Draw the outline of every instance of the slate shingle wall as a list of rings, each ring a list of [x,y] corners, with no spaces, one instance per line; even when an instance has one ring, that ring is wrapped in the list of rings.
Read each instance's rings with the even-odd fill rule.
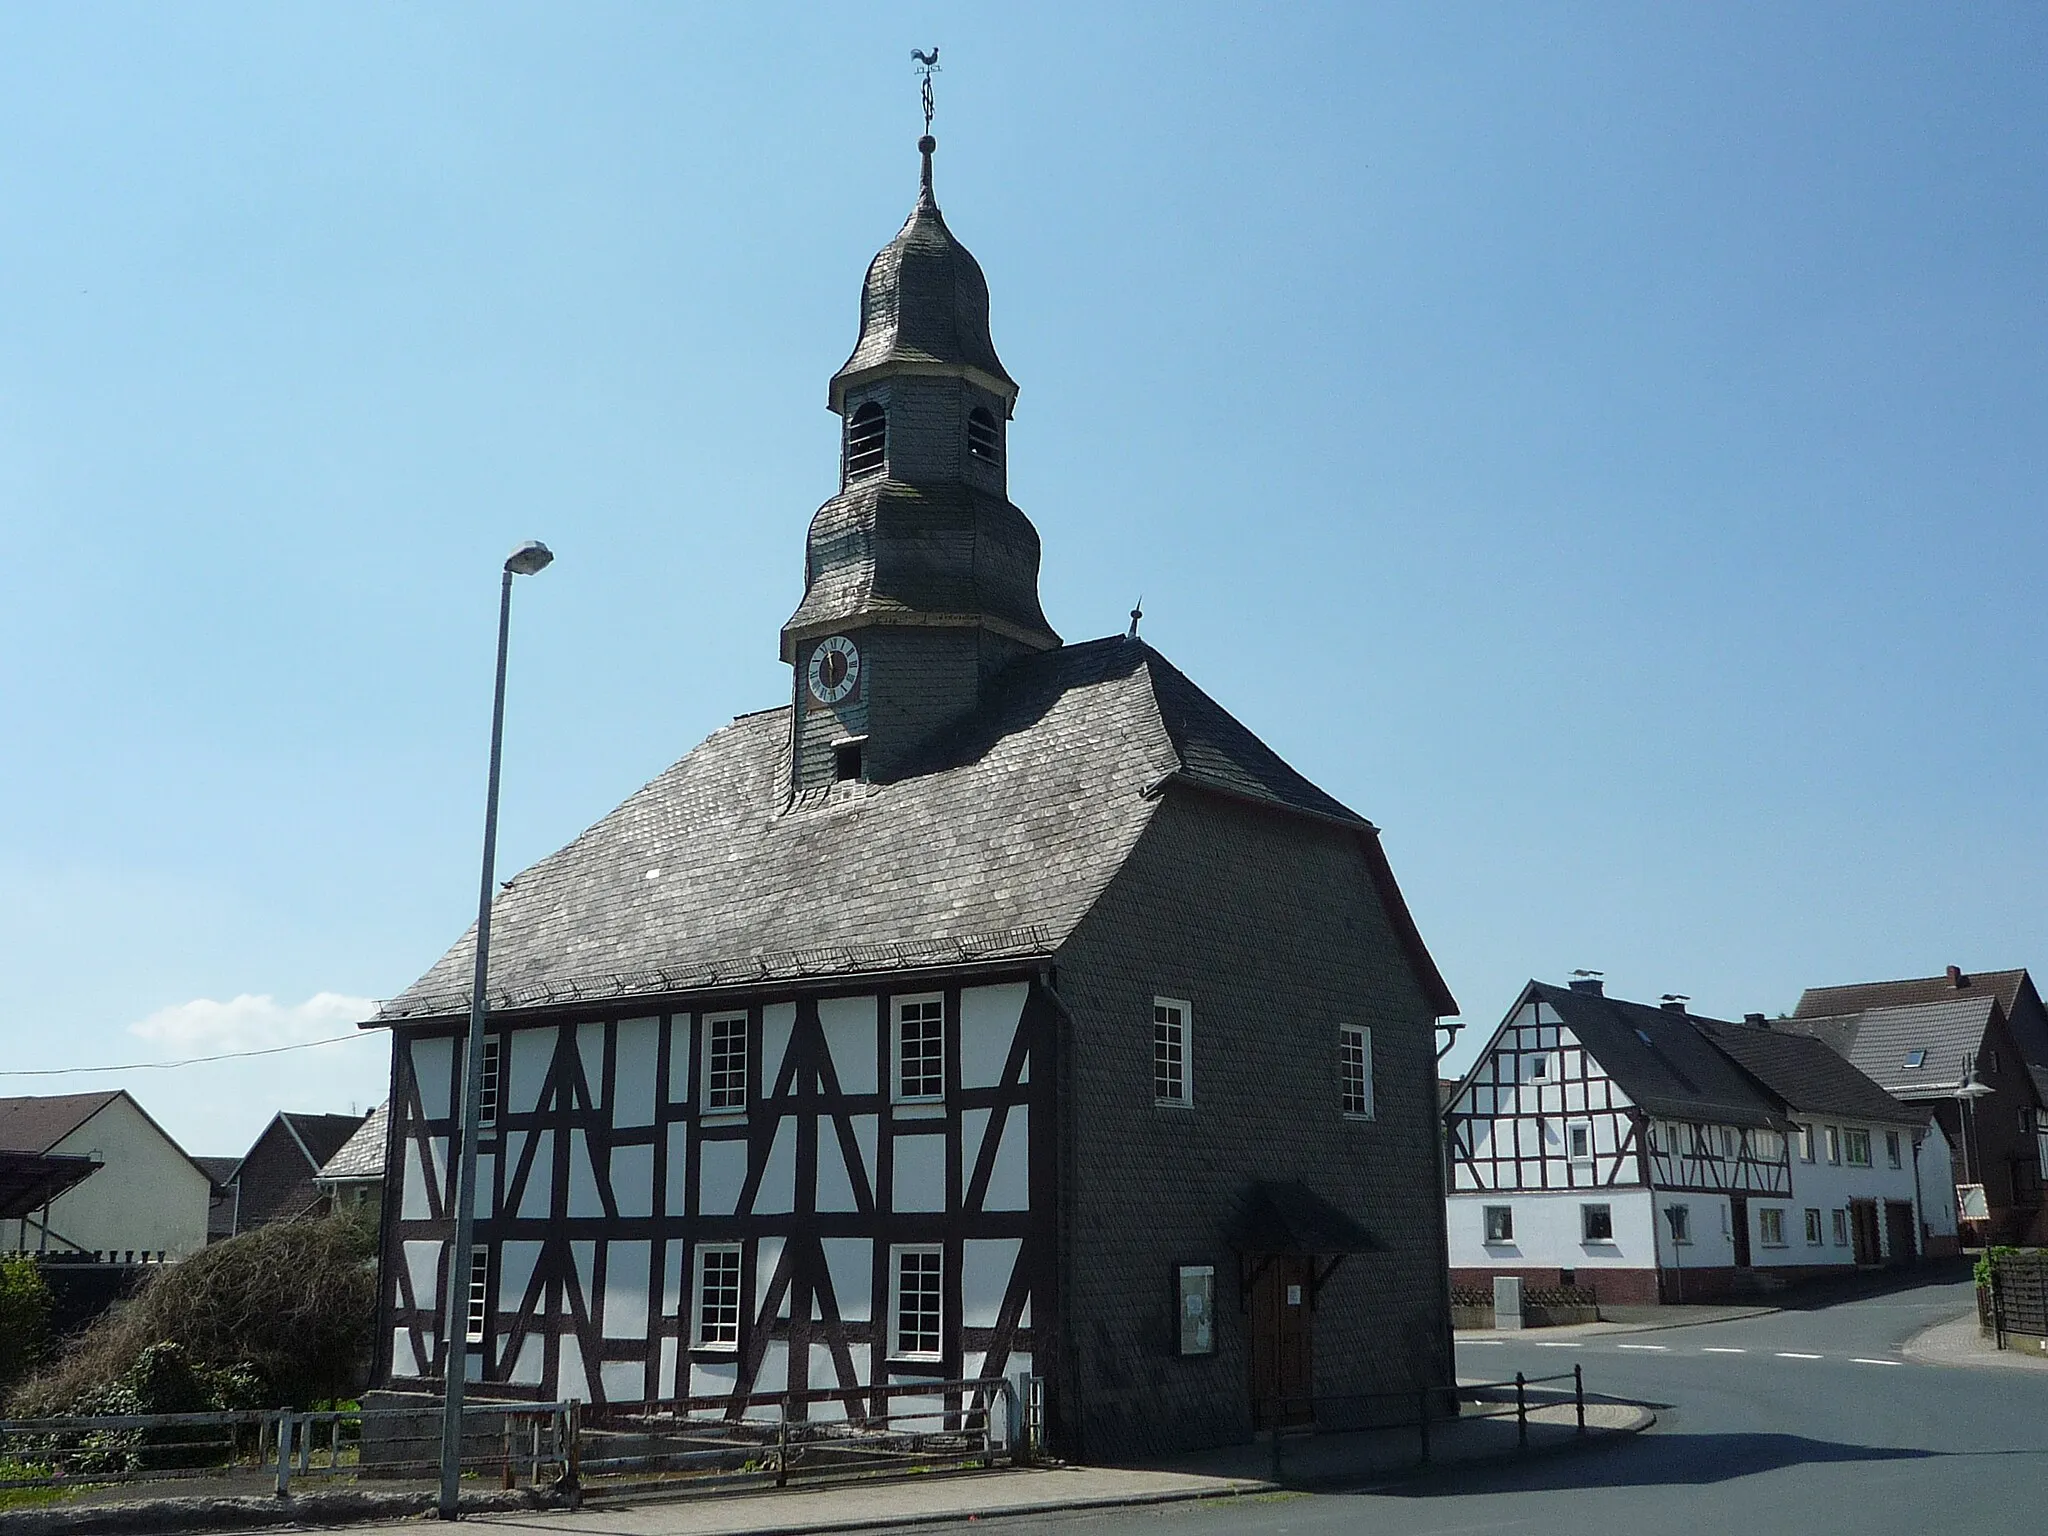
[[[1375,894],[1354,834],[1197,793],[1172,790],[1119,875],[1061,953],[1056,982],[1072,1013],[1068,1253],[1061,1296],[1068,1351],[1059,1363],[1055,1427],[1072,1453],[1108,1459],[1243,1440],[1252,1430],[1238,1259],[1224,1236],[1236,1202],[1251,1180],[1299,1178],[1358,1220],[1382,1241],[1385,1251],[1347,1258],[1323,1291],[1314,1321],[1314,1390],[1319,1396],[1449,1384],[1448,1303],[1436,1134],[1434,1024],[1421,988]],[[1153,1105],[1152,1003],[1156,994],[1192,1003],[1193,1108]],[[1191,1261],[1217,1266],[1218,1353],[1203,1360],[1174,1355],[1173,1266]],[[1339,1109],[1338,1024],[1372,1027],[1377,1119],[1346,1121]]]

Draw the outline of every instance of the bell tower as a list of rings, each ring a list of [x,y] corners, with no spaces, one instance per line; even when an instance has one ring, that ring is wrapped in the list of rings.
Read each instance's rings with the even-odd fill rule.
[[[829,408],[841,418],[840,490],[815,513],[808,535],[803,601],[781,630],[781,655],[794,669],[793,789],[800,792],[851,778],[883,783],[908,771],[920,752],[975,708],[988,677],[1016,656],[1060,645],[1041,612],[1037,589],[1040,547],[1035,527],[1007,497],[1007,431],[1018,389],[997,356],[990,336],[988,287],[979,265],[946,227],[933,190],[934,138],[919,139],[922,167],[919,197],[907,222],[867,269],[857,346],[830,382]]]

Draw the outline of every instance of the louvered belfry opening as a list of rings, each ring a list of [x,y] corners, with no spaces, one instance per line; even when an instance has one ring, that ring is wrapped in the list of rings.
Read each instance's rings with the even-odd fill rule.
[[[887,413],[879,402],[870,401],[857,408],[850,419],[847,432],[846,471],[848,478],[855,478],[881,470],[885,461],[887,445]]]
[[[993,465],[998,464],[1001,456],[1000,431],[994,415],[986,408],[977,406],[969,414],[967,424],[967,438],[970,455],[976,460]]]

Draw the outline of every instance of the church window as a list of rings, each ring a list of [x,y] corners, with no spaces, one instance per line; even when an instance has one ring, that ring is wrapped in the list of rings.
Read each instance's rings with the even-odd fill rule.
[[[495,1035],[487,1035],[483,1042],[483,1059],[479,1079],[480,1091],[479,1126],[483,1128],[493,1127],[497,1123],[500,1097],[502,1038]]]
[[[1166,1105],[1187,1105],[1191,1103],[1191,1081],[1189,1004],[1170,999],[1154,999],[1154,1073],[1155,1103]]]
[[[913,1246],[894,1249],[893,1358],[937,1359],[942,1353],[943,1254],[937,1246]]]
[[[741,1247],[737,1244],[700,1245],[696,1278],[695,1347],[713,1349],[737,1349],[740,1339],[741,1295]]]
[[[848,478],[862,476],[881,469],[885,461],[887,442],[887,416],[884,407],[878,402],[870,401],[857,408],[850,419],[847,430],[846,471]]]
[[[1000,462],[1000,432],[995,416],[986,408],[977,406],[969,413],[967,425],[968,448],[972,458],[992,465]]]
[[[465,1332],[467,1344],[480,1344],[484,1342],[489,1303],[489,1249],[479,1246],[471,1249]]]
[[[895,1012],[896,1022],[897,1102],[937,1101],[943,1097],[944,1069],[944,1007],[942,997],[897,999]]]
[[[1340,1053],[1342,1080],[1342,1111],[1347,1117],[1370,1118],[1374,1112],[1370,1029],[1362,1026],[1345,1025],[1340,1028]]]
[[[709,1017],[705,1021],[705,1073],[704,1108],[708,1111],[744,1110],[747,1104],[748,1082],[748,1020],[744,1013]]]

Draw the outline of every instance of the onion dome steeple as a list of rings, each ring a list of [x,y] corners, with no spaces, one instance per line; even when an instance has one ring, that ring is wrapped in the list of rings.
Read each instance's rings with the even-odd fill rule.
[[[808,535],[803,602],[782,629],[781,658],[795,667],[792,781],[798,793],[850,777],[880,782],[912,771],[921,751],[975,708],[987,678],[1016,656],[1058,646],[1038,599],[1039,536],[1006,494],[1006,429],[1018,391],[997,355],[990,335],[988,287],[980,266],[946,226],[932,187],[933,138],[919,140],[922,168],[919,196],[908,221],[870,264],[863,287],[859,341],[830,384],[829,408],[842,418],[841,490],[816,513]]]
[[[935,139],[927,133],[917,142],[922,158],[920,194],[912,213],[895,238],[877,254],[869,267],[862,294],[860,338],[848,359],[831,380],[830,409],[841,411],[846,394],[884,370],[948,373],[973,380],[1002,399],[1006,418],[1019,392],[997,355],[990,335],[988,286],[978,262],[947,228],[932,187]]]

